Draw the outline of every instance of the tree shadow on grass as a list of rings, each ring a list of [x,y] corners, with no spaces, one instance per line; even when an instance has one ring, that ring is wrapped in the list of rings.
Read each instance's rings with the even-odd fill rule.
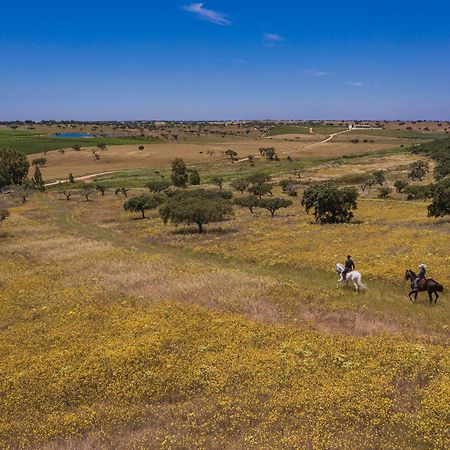
[[[200,233],[197,227],[182,228],[171,231],[171,234],[176,235],[212,235],[210,234],[219,235],[229,235],[238,233],[240,229],[234,228],[230,228],[224,229],[220,227],[214,227],[212,228],[205,226],[202,233]]]

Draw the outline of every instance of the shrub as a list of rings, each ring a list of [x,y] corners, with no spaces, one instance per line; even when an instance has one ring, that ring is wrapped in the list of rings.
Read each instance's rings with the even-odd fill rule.
[[[152,192],[157,193],[165,192],[170,188],[171,184],[169,181],[161,180],[157,180],[159,181],[152,181],[148,182],[145,186],[146,187]]]
[[[423,186],[415,185],[408,185],[405,189],[404,191],[407,195],[407,200],[417,200],[422,199],[422,200],[431,198],[433,195],[434,186],[435,185],[432,184]]]
[[[423,179],[429,171],[429,163],[425,160],[421,160],[415,162],[411,164],[411,170],[408,174],[409,178],[415,181],[422,181]]]
[[[271,180],[271,176],[267,174],[261,173],[255,173],[246,178],[246,180],[251,184],[261,184],[269,182]]]
[[[385,172],[381,170],[378,170],[373,173],[373,179],[375,183],[376,184],[380,184],[378,185],[383,186],[383,184],[386,180],[385,176]]]
[[[203,231],[203,225],[213,222],[219,222],[224,220],[226,216],[232,214],[232,205],[230,199],[216,191],[210,191],[201,189],[197,189],[193,191],[177,191],[172,194],[164,205],[159,210],[161,217],[165,224],[169,222],[176,224],[185,223],[188,225],[196,223],[201,234]]]
[[[378,194],[378,198],[388,198],[392,191],[392,189],[388,187],[381,187],[379,190]]]
[[[38,165],[36,165],[34,175],[32,180],[33,186],[36,189],[42,192],[43,191],[45,190],[45,184],[41,173]]]
[[[1,209],[0,212],[0,223],[4,221],[8,218],[10,214],[8,210],[4,209]]]
[[[428,216],[437,217],[445,216],[446,215],[450,215],[450,177],[437,183],[433,189],[432,202],[428,207]]]
[[[401,193],[407,188],[409,184],[407,181],[403,180],[396,180],[394,183],[394,187],[395,187],[397,192],[400,193]]]
[[[353,210],[357,208],[357,203],[358,191],[353,187],[348,187],[340,189],[330,184],[326,183],[307,188],[304,192],[301,202],[308,214],[311,209],[314,209],[314,216],[316,221],[323,224],[330,223],[348,223],[353,217]]]
[[[190,172],[189,177],[189,181],[190,185],[200,185],[200,175],[197,169],[192,169]]]
[[[219,177],[213,177],[211,181],[212,181],[212,183],[218,186],[221,190],[223,189],[223,185],[224,181],[223,178]]]

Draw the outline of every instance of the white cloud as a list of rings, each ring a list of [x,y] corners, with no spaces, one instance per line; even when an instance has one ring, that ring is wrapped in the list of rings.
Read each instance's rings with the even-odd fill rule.
[[[231,22],[225,14],[218,12],[205,8],[203,3],[192,3],[187,5],[183,6],[183,10],[194,14],[198,18],[202,20],[214,23],[219,25],[226,26],[231,24]]]
[[[276,33],[265,33],[263,37],[263,40],[267,42],[274,43],[281,42],[285,40],[282,36]]]
[[[324,71],[309,69],[305,70],[302,71],[302,72],[309,75],[314,76],[324,76],[328,75],[328,72]]]
[[[369,87],[369,85],[363,82],[359,81],[346,81],[346,84],[355,87]]]

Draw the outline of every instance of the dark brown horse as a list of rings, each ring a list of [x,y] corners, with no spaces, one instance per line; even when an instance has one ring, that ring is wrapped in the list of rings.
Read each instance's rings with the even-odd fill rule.
[[[416,302],[417,298],[418,292],[423,292],[427,291],[429,296],[429,301],[431,305],[433,300],[432,295],[434,292],[435,296],[434,302],[436,303],[439,297],[438,292],[443,292],[443,286],[436,281],[432,279],[425,279],[420,281],[418,287],[418,291],[414,287],[414,283],[417,277],[416,273],[409,269],[405,273],[405,279],[411,281],[411,292],[408,294],[411,301]],[[410,297],[414,292],[414,300]]]

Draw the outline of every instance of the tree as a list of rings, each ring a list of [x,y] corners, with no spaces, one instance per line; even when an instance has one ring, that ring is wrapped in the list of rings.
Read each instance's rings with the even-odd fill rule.
[[[115,195],[119,195],[120,194],[127,198],[128,197],[128,193],[129,189],[124,187],[120,187],[115,190]]]
[[[34,175],[32,180],[33,186],[36,189],[42,192],[45,190],[45,184],[41,173],[38,165],[36,165]]]
[[[388,187],[382,187],[379,189],[378,198],[379,198],[385,199],[383,198],[388,198],[390,194],[392,191],[392,189]]]
[[[259,199],[257,205],[259,207],[266,209],[270,212],[272,217],[274,217],[276,211],[281,208],[285,208],[293,204],[294,203],[290,200],[279,198],[274,198],[266,199],[268,198],[264,199]]]
[[[297,197],[298,193],[297,194],[297,189],[298,181],[286,179],[280,181],[279,184],[282,188],[283,192],[287,194],[292,197]]]
[[[255,212],[252,209],[258,206],[258,197],[254,195],[250,195],[248,196],[242,197],[234,199],[234,204],[235,204],[239,206],[245,207],[249,209],[251,213]]]
[[[67,200],[69,201],[71,196],[73,195],[73,192],[69,190],[63,190],[63,193],[66,199]]]
[[[411,164],[411,170],[408,174],[408,177],[414,181],[422,181],[423,179],[429,171],[430,169],[428,161],[424,160],[420,160]]]
[[[74,184],[75,182],[75,181],[74,177],[72,173],[69,173],[69,175],[68,179],[69,183]]]
[[[13,185],[11,188],[12,193],[13,197],[19,198],[22,202],[22,204],[26,202],[28,198],[34,191],[32,183],[29,179],[25,178],[24,178],[21,183],[20,185]]]
[[[212,181],[212,183],[218,186],[221,190],[223,189],[223,185],[224,181],[223,178],[219,177],[213,177],[211,181]]]
[[[397,193],[402,193],[408,185],[408,182],[404,180],[397,180],[394,182],[394,186],[396,189]]]
[[[141,212],[142,216],[142,219],[145,219],[145,211],[148,210],[154,209],[161,205],[164,199],[161,195],[149,194],[141,194],[141,195],[128,199],[124,204],[124,210],[132,212]]]
[[[245,179],[251,184],[261,184],[269,182],[271,180],[271,176],[267,174],[261,173],[255,173],[251,175]]]
[[[450,215],[450,178],[446,178],[438,182],[435,186],[433,191],[432,202],[428,207],[428,216],[433,217],[442,217],[446,215]]]
[[[176,224],[185,223],[188,225],[196,223],[201,234],[203,231],[203,225],[213,222],[219,222],[224,220],[226,216],[232,214],[232,206],[230,198],[224,198],[223,191],[219,192],[200,189],[190,191],[177,191],[172,194],[164,205],[160,209],[160,215],[165,224],[169,222]],[[231,197],[231,192],[225,196]]]
[[[432,198],[434,194],[435,184],[423,185],[425,186],[417,185],[408,185],[404,191],[407,195],[407,200],[423,200]]]
[[[353,217],[353,210],[357,208],[358,191],[353,187],[348,187],[340,189],[328,183],[308,187],[304,192],[301,202],[308,214],[311,209],[314,209],[314,213],[315,221],[323,224],[332,223],[348,223]]]
[[[252,167],[253,166],[256,164],[254,163],[255,157],[253,155],[249,155],[248,154],[247,159]]]
[[[93,194],[94,192],[94,191],[90,186],[86,185],[80,190],[80,194],[85,197],[87,203],[88,201],[89,203],[89,196]]]
[[[167,192],[171,185],[172,184],[168,181],[163,180],[160,180],[156,181],[152,181],[148,182],[145,186],[146,187],[152,192],[157,193]]]
[[[97,183],[95,188],[96,190],[101,192],[102,198],[105,194],[106,188],[105,186],[98,183]]]
[[[138,150],[143,151],[145,147],[142,145],[141,144],[138,148]]]
[[[14,184],[20,184],[24,178],[27,176],[29,168],[29,164],[25,155],[13,149],[0,149],[0,189],[3,187]]]
[[[172,176],[171,174],[173,184],[177,187],[185,188],[188,180],[187,168],[185,162],[180,158],[176,158],[172,163]]]
[[[47,159],[45,158],[37,158],[32,160],[32,165],[41,166],[39,167],[44,167],[47,161]]]
[[[246,180],[234,180],[231,184],[231,186],[233,189],[242,193],[248,188],[249,184],[250,183]]]
[[[247,190],[250,193],[259,197],[260,198],[265,195],[269,194],[272,195],[272,185],[268,183],[264,183],[260,184],[255,184],[248,187]]]
[[[8,218],[10,214],[8,210],[4,209],[0,209],[0,223],[4,221]]]
[[[375,183],[376,184],[380,184],[378,185],[383,186],[383,184],[386,180],[385,176],[385,172],[381,170],[378,170],[373,173],[373,179]]]
[[[74,151],[79,151],[81,150],[81,146],[77,144],[72,147]]]
[[[106,150],[106,144],[104,143],[99,143],[97,146],[98,149],[101,150]]]
[[[230,149],[229,149],[224,152],[224,155],[229,157],[232,162],[236,160],[237,158],[237,152],[234,151]]]
[[[189,178],[189,184],[192,185],[200,185],[200,175],[197,169],[193,169],[190,171]]]
[[[259,150],[262,156],[266,156],[268,160],[273,161],[278,161],[279,159],[274,148],[273,147],[269,147],[267,148],[260,148]]]
[[[373,186],[376,182],[375,179],[371,178],[371,179],[366,180],[361,186],[362,191],[365,192],[366,187],[367,188],[370,195],[371,190]]]

